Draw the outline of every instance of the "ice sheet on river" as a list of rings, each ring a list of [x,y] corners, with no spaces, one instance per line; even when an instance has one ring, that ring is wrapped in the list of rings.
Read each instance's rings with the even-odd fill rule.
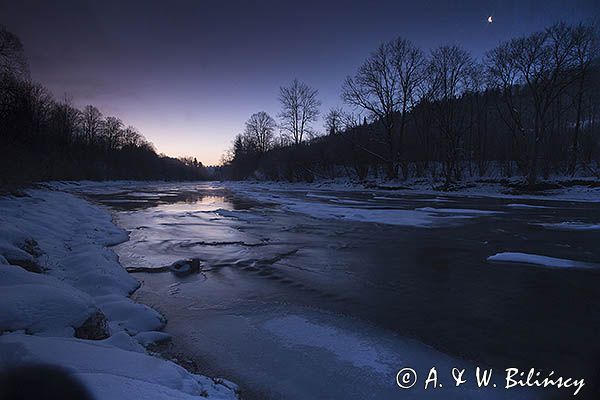
[[[315,218],[324,219],[338,219],[351,221],[376,223],[392,225],[420,227],[430,227],[463,219],[497,214],[500,211],[494,211],[467,209],[455,209],[426,207],[413,209],[391,208],[386,205],[379,206],[370,200],[387,200],[391,198],[377,196],[370,199],[361,200],[342,198],[329,194],[307,193],[305,197],[314,198],[316,201],[307,201],[301,198],[297,198],[288,193],[269,191],[262,191],[250,186],[243,188],[248,190],[239,191],[244,195],[265,203],[275,203],[279,204],[288,211],[305,214]],[[446,200],[435,197],[430,199],[418,199],[418,201],[430,201],[434,203]],[[403,200],[399,197],[394,200]]]
[[[535,393],[519,389],[510,391],[477,388],[474,378],[476,365],[447,355],[415,340],[406,338],[361,322],[316,310],[289,309],[284,312],[258,310],[253,318],[234,314],[222,315],[203,326],[202,344],[221,354],[219,363],[237,370],[245,381],[261,383],[256,389],[264,395],[260,398],[283,398],[295,400],[323,398],[332,399],[390,399],[399,398],[411,400],[431,399],[448,400],[501,399],[511,400],[543,398]],[[396,374],[403,368],[412,368],[418,373],[418,381],[412,389],[402,389],[396,385]],[[425,379],[433,366],[443,387],[425,390]],[[465,376],[470,382],[456,389],[451,373],[453,368],[465,369]],[[499,388],[503,385],[502,371],[497,371],[495,378]]]

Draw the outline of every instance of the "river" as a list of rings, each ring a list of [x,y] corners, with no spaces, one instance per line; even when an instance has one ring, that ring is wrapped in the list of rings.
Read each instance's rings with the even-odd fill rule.
[[[369,190],[345,190],[287,185],[239,185],[210,182],[198,184],[141,184],[88,194],[89,198],[112,208],[118,224],[130,232],[130,240],[114,247],[124,267],[160,267],[181,259],[196,257],[203,261],[202,273],[182,277],[169,273],[135,273],[143,285],[133,297],[167,316],[166,332],[175,336],[170,351],[191,358],[207,375],[222,376],[240,384],[244,399],[468,399],[571,398],[573,389],[504,389],[504,369],[512,367],[571,377],[585,377],[587,394],[598,383],[600,315],[599,288],[600,230],[591,228],[600,221],[600,207],[595,203],[532,199],[516,199]],[[578,261],[583,267],[554,268],[514,262],[490,262],[486,258],[502,252],[518,252]],[[493,368],[495,387],[475,388],[473,375],[476,367]],[[398,370],[411,367],[418,375],[418,381],[411,389],[401,389],[395,380]],[[444,387],[424,389],[425,381],[434,366]],[[456,388],[450,371],[454,368],[465,369],[469,382]]]

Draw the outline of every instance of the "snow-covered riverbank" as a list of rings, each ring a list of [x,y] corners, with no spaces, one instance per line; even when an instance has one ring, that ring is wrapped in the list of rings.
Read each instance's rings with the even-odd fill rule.
[[[26,197],[0,197],[0,284],[2,295],[0,306],[0,370],[31,364],[52,364],[64,367],[83,382],[96,399],[147,398],[160,399],[191,399],[200,396],[217,399],[236,399],[236,384],[190,373],[180,366],[149,354],[144,347],[168,337],[160,332],[166,321],[159,313],[149,307],[134,302],[128,297],[140,284],[120,266],[115,254],[106,247],[127,240],[127,233],[113,224],[109,213],[75,196],[63,192],[46,190],[29,190]]]

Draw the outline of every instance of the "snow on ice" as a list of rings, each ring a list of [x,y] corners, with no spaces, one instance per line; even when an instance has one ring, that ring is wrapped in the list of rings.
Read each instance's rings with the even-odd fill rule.
[[[487,258],[488,261],[495,262],[516,263],[529,264],[553,268],[593,268],[600,267],[600,265],[571,260],[540,255],[516,252],[503,252],[494,255]]]
[[[533,205],[521,203],[510,203],[512,204],[507,204],[507,207],[515,208],[530,209],[544,209],[549,208],[551,207],[538,205]]]
[[[550,230],[569,231],[593,231],[600,230],[600,224],[590,224],[578,222],[562,222],[560,223],[540,223],[535,225],[537,225]]]

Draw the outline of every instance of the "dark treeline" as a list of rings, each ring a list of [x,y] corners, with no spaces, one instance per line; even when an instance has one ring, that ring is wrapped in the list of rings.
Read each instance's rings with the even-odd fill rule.
[[[556,175],[600,177],[600,76],[598,32],[595,27],[582,24],[571,26],[559,22],[545,30],[504,42],[492,49],[480,63],[459,46],[442,46],[426,54],[407,40],[400,38],[383,44],[368,57],[355,75],[347,78],[340,96],[351,112],[336,107],[325,114],[325,135],[317,135],[311,125],[318,119],[320,104],[316,90],[296,80],[288,87],[281,88],[279,99],[282,105],[278,124],[265,112],[256,113],[247,121],[245,131],[236,137],[220,171],[223,177],[233,179],[251,178],[298,181],[345,176],[355,179],[377,178],[398,179],[416,178],[439,179],[448,187],[466,177],[520,176],[531,186],[541,178]]]
[[[186,158],[176,159],[157,154],[152,145],[133,126],[125,126],[120,119],[110,116],[104,116],[95,106],[89,105],[80,110],[73,107],[69,101],[56,101],[42,85],[32,82],[29,78],[28,68],[22,44],[17,37],[0,26],[0,185],[23,183],[44,180],[69,180],[144,179],[179,180],[204,179],[206,175],[204,167],[197,160]]]

